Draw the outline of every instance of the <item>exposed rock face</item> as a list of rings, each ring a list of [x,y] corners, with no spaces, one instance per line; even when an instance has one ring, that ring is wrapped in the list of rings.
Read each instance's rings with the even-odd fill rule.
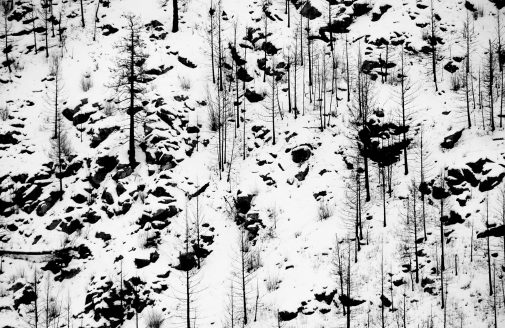
[[[93,277],[89,285],[85,303],[84,313],[92,313],[95,321],[105,320],[106,327],[117,328],[121,326],[123,320],[129,320],[133,318],[136,311],[140,312],[147,307],[153,304],[154,301],[150,298],[151,291],[148,285],[138,277],[133,277],[128,279],[124,279],[122,288],[116,283],[104,277],[97,276]]]
[[[93,186],[98,187],[105,179],[107,174],[111,172],[116,166],[118,162],[117,158],[114,156],[110,156],[104,155],[106,156],[99,157],[96,162],[98,166],[98,167],[94,173],[91,177],[91,182]]]
[[[494,189],[498,184],[502,182],[505,176],[505,167],[486,158],[482,158],[474,162],[469,162],[460,168],[450,168],[445,179],[450,192],[454,195],[461,195],[465,192],[470,191],[470,188],[474,188],[478,187],[479,192],[485,192]]]

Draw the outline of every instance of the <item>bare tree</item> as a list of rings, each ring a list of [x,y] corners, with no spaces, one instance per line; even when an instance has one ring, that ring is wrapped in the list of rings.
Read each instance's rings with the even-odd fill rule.
[[[117,102],[120,104],[124,102],[129,104],[123,108],[129,116],[129,162],[132,167],[136,167],[135,144],[135,118],[137,113],[145,111],[141,102],[145,89],[146,78],[145,71],[145,64],[148,54],[143,51],[144,45],[141,35],[141,26],[138,18],[132,14],[128,14],[124,16],[127,24],[127,34],[116,47],[120,54],[116,66],[112,70],[114,80],[109,86],[116,92]]]
[[[4,36],[4,47],[3,52],[5,56],[5,65],[7,66],[9,73],[12,73],[12,60],[9,55],[12,51],[13,46],[10,37],[12,32],[12,28],[11,23],[8,19],[9,12],[11,7],[8,1],[2,0],[1,5],[2,27],[3,32]]]
[[[495,80],[494,76],[495,66],[495,59],[493,56],[494,49],[494,45],[492,43],[490,39],[489,42],[487,58],[485,69],[486,69],[486,73],[484,77],[484,81],[486,88],[488,91],[488,98],[489,118],[489,122],[491,131],[495,131],[494,110],[494,86]]]
[[[430,35],[429,41],[431,48],[432,65],[431,70],[432,68],[433,79],[435,86],[435,90],[438,91],[437,70],[437,58],[438,54],[437,49],[438,40],[437,40],[435,11],[434,10],[433,0],[430,0],[430,27],[431,37]]]

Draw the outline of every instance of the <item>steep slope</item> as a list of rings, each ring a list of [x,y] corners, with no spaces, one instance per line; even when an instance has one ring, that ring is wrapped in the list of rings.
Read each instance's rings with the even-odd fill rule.
[[[468,12],[474,36],[472,60],[475,88],[485,74],[489,38],[496,43],[496,5],[488,1],[433,1],[439,55],[437,92],[430,71],[431,1],[289,0],[289,26],[285,1],[274,1],[268,6],[256,0],[222,0],[221,13],[217,1],[195,0],[179,1],[180,31],[172,34],[172,1],[83,1],[85,27],[81,26],[81,9],[79,1],[52,1],[52,10],[62,16],[64,43],[60,43],[58,23],[46,57],[43,28],[35,28],[39,52],[35,53],[30,1],[18,0],[10,14],[13,72],[4,63],[1,79],[5,117],[0,123],[0,213],[5,233],[1,234],[0,327],[34,327],[34,301],[38,302],[38,321],[45,324],[47,303],[55,309],[50,321],[56,326],[102,327],[144,327],[155,312],[164,318],[164,327],[187,326],[188,315],[194,327],[229,327],[244,324],[244,306],[250,327],[340,327],[346,325],[345,305],[351,303],[351,326],[380,325],[383,313],[386,327],[409,325],[438,327],[463,321],[465,326],[478,327],[505,324],[502,287],[505,254],[501,234],[490,238],[490,253],[482,231],[503,224],[501,198],[505,173],[504,136],[500,114],[500,81],[496,79],[496,130],[490,133],[485,91],[480,91],[471,113],[473,127],[468,129],[463,90],[455,88],[456,79],[464,79],[466,49],[461,33]],[[371,200],[362,204],[362,235],[357,252],[354,198],[356,174],[361,182],[364,167],[358,154],[355,116],[358,98],[357,79],[370,78],[371,128],[389,124],[381,145],[402,138],[395,131],[401,124],[399,87],[402,47],[411,88],[408,119],[409,173],[404,175],[403,154],[390,167],[388,191],[376,161],[369,160]],[[147,60],[146,90],[135,132],[138,165],[132,168],[128,161],[128,116],[114,96],[111,71],[121,54],[115,46],[127,33],[123,15],[131,12],[139,15]],[[61,54],[63,113],[71,154],[61,174],[53,150],[52,56]],[[420,282],[414,282],[412,243],[406,248],[411,231],[412,188],[423,190],[426,203],[426,229],[416,229]],[[221,16],[224,87],[221,91],[212,81],[210,15]],[[495,270],[496,299],[489,295],[488,252]],[[224,106],[228,112],[221,120],[223,136],[216,131],[215,107]],[[445,248],[444,281],[440,274],[440,230]],[[235,64],[243,68],[241,82],[235,84]],[[313,86],[308,85],[310,59],[314,76]],[[302,47],[304,66],[294,60]],[[325,85],[321,88],[323,65],[328,69]],[[421,219],[420,199],[417,195],[417,220]],[[100,2],[95,38],[95,9]],[[444,215],[441,220],[440,193],[443,197]],[[225,156],[221,171],[218,156]],[[60,175],[64,193],[59,192]]]

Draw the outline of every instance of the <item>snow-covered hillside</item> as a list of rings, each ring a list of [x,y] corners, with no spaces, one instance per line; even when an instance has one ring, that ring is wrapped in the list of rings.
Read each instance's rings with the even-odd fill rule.
[[[505,327],[505,142],[503,105],[505,52],[502,48],[505,1],[496,0],[4,0],[1,10],[0,127],[0,328],[37,327],[252,327]],[[177,5],[178,28],[174,28],[174,1]]]

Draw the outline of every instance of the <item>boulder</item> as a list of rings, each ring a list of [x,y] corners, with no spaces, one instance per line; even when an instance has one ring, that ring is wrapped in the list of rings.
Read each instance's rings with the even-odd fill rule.
[[[312,154],[312,150],[311,152],[312,147],[309,145],[301,145],[296,147],[291,151],[292,161],[298,164],[299,164],[304,162],[308,160]]]
[[[450,149],[454,148],[455,144],[458,142],[462,135],[463,131],[463,129],[445,137],[443,142],[441,143],[441,147],[442,147],[446,149]]]

